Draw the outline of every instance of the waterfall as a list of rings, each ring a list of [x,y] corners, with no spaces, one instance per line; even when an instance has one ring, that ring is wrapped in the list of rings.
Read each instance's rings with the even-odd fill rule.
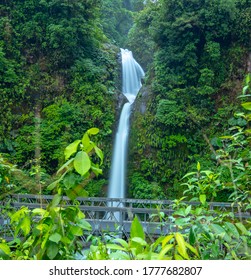
[[[124,198],[126,190],[125,185],[125,181],[127,162],[127,155],[128,139],[130,124],[129,120],[130,120],[131,107],[136,97],[138,92],[142,86],[141,81],[145,74],[143,70],[133,57],[132,52],[126,49],[121,49],[122,63],[122,92],[126,98],[127,98],[128,102],[124,104],[120,117],[119,124],[116,135],[115,144],[113,154],[111,172],[108,193],[108,198]]]

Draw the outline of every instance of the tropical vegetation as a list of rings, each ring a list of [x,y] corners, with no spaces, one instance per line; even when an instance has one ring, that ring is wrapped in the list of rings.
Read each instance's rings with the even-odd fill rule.
[[[251,48],[251,0],[160,0],[156,1],[130,0],[14,0],[0,2],[0,13],[0,214],[7,216],[15,236],[11,241],[0,239],[0,259],[75,259],[78,255],[85,259],[167,259],[251,259],[251,184],[251,131],[250,127],[251,115]],[[133,219],[129,240],[119,238],[111,232],[99,237],[90,236],[90,227],[78,205],[77,198],[81,196],[106,196],[111,162],[112,145],[119,112],[124,101],[121,97],[121,70],[119,52],[120,47],[132,49],[135,57],[147,72],[143,87],[135,102],[132,116],[128,162],[128,197],[141,199],[172,200],[173,213],[167,217],[161,211],[153,218],[159,220],[159,225],[170,224],[170,231],[153,240],[148,239],[137,216]],[[54,198],[46,208],[29,209],[25,207],[16,210],[10,202],[10,197],[16,193],[51,194]],[[231,202],[234,212],[210,209],[210,202]],[[89,236],[90,246],[83,252],[80,238],[83,234]],[[71,206],[64,205],[63,195],[73,202]]]

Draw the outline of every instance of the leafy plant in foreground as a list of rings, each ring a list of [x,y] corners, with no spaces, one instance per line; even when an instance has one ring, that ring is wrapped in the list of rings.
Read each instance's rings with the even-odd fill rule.
[[[55,194],[51,203],[44,210],[41,203],[41,207],[31,210],[26,207],[22,207],[13,213],[9,213],[11,224],[15,237],[13,241],[7,243],[3,240],[0,244],[0,258],[7,259],[74,259],[76,252],[81,252],[82,248],[82,244],[79,240],[79,236],[83,236],[84,232],[91,230],[90,224],[84,220],[85,216],[81,211],[77,204],[73,204],[69,206],[65,207],[62,202],[62,195],[64,191],[69,195],[70,199],[74,200],[81,192],[79,186],[66,189],[67,185],[64,181],[66,175],[71,172],[77,172],[85,180],[90,177],[90,169],[96,174],[102,173],[98,164],[94,164],[90,157],[93,149],[102,162],[103,158],[102,151],[96,146],[94,142],[90,140],[89,136],[97,134],[100,131],[96,128],[90,128],[84,135],[82,140],[78,140],[69,145],[65,150],[65,156],[67,161],[57,173],[61,174],[60,178],[49,186],[50,189],[56,189],[57,193]]]
[[[68,197],[74,199],[78,196],[87,195],[83,187],[83,183],[86,183],[92,172],[97,176],[103,172],[99,167],[99,163],[94,162],[95,158],[91,159],[96,155],[99,159],[101,165],[103,162],[103,154],[102,152],[93,141],[89,140],[91,135],[96,135],[100,130],[96,128],[91,128],[84,134],[81,140],[75,140],[74,142],[67,146],[64,152],[66,163],[56,172],[60,176],[58,179],[48,186],[49,190],[57,189],[57,191],[60,195],[65,192]]]
[[[132,223],[130,233],[130,237],[128,241],[126,241],[120,238],[116,238],[112,240],[109,244],[100,243],[96,246],[92,245],[87,255],[87,259],[99,259],[99,256],[103,256],[107,259],[114,260],[169,260],[173,259],[178,260],[187,260],[191,258],[195,259],[200,258],[197,249],[192,246],[187,242],[182,234],[178,232],[164,236],[159,237],[155,242],[148,242],[145,235],[143,228],[140,222],[136,216]]]

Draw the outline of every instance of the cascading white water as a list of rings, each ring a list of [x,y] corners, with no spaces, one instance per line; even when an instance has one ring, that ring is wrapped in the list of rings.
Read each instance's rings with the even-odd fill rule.
[[[136,97],[138,92],[142,86],[141,81],[145,74],[143,70],[133,57],[132,52],[126,49],[121,49],[122,63],[122,91],[124,95],[125,95],[129,102],[125,103],[122,110],[120,117],[119,124],[116,136],[112,162],[111,174],[108,192],[108,198],[125,198],[125,180],[127,161],[127,151],[129,130],[130,124],[129,122],[131,110],[132,105]]]

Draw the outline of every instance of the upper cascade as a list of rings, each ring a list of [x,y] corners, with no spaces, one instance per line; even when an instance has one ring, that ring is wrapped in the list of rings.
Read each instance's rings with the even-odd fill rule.
[[[144,71],[134,58],[132,52],[127,49],[121,49],[122,61],[122,74],[123,82],[122,91],[123,93],[131,104],[133,103],[142,85],[141,80],[145,75]]]

